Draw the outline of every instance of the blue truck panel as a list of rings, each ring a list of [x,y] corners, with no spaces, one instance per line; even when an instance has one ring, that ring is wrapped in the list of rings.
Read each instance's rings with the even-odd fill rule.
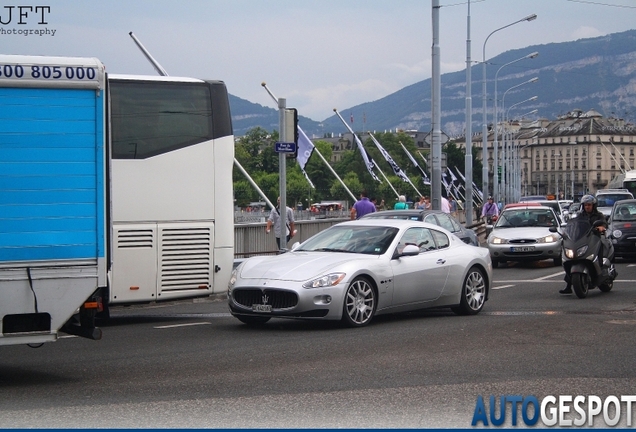
[[[103,90],[84,89],[0,88],[0,261],[92,259],[105,257],[104,208],[104,193]]]

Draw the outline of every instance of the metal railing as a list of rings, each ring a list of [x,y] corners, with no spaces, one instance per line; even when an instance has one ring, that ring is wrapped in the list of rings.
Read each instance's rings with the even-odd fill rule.
[[[272,255],[278,252],[274,232],[266,233],[266,223],[269,213],[254,212],[250,214],[236,214],[235,225],[235,258],[245,258],[256,255]],[[321,215],[305,211],[294,211],[296,235],[290,241],[287,246],[289,249],[294,242],[302,242],[319,232],[335,224],[349,220],[348,212],[344,211]],[[486,234],[484,221],[478,221],[467,227],[474,230],[482,244],[485,240]],[[464,212],[458,212],[457,219],[465,226],[466,220]]]

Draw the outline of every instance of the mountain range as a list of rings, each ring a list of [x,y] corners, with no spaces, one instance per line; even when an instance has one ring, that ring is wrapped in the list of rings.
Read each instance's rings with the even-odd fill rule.
[[[533,117],[553,120],[575,109],[595,110],[607,117],[621,118],[633,124],[636,120],[636,29],[624,32],[567,42],[538,45],[507,51],[486,61],[488,124],[493,122],[495,76],[499,70],[497,88],[498,112],[509,111],[511,119],[537,109]],[[340,111],[354,114],[355,118],[365,118],[364,131],[408,130],[427,131],[431,130],[431,79],[426,79],[377,100],[350,107]],[[441,75],[441,125],[444,132],[450,137],[463,135],[465,126],[466,82],[466,70]],[[258,125],[267,130],[278,130],[278,110],[229,95],[235,136],[240,136]],[[472,82],[472,131],[481,133],[483,116],[482,101],[483,65],[480,61],[471,68]],[[319,122],[299,115],[299,124],[308,136],[321,137],[332,133],[339,134],[347,131],[336,114]],[[535,51],[540,54],[535,58],[515,61]],[[538,82],[515,87],[537,76]],[[520,103],[536,95],[536,101]],[[504,93],[506,106],[502,107],[502,97]],[[354,129],[360,129],[357,122]]]

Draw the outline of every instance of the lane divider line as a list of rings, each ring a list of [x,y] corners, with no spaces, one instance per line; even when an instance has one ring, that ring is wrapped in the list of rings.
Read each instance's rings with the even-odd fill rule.
[[[164,329],[182,327],[192,326],[205,325],[209,325],[212,323],[208,322],[199,322],[197,323],[189,323],[179,324],[169,325],[159,326],[155,326],[152,328],[159,329]]]

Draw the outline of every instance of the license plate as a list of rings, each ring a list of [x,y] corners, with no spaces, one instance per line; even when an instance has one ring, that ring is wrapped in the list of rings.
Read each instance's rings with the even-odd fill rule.
[[[255,304],[252,305],[252,310],[255,312],[267,313],[271,313],[272,309],[271,305]]]
[[[521,247],[511,247],[511,252],[525,252],[534,251],[535,247],[533,246],[523,246]]]

